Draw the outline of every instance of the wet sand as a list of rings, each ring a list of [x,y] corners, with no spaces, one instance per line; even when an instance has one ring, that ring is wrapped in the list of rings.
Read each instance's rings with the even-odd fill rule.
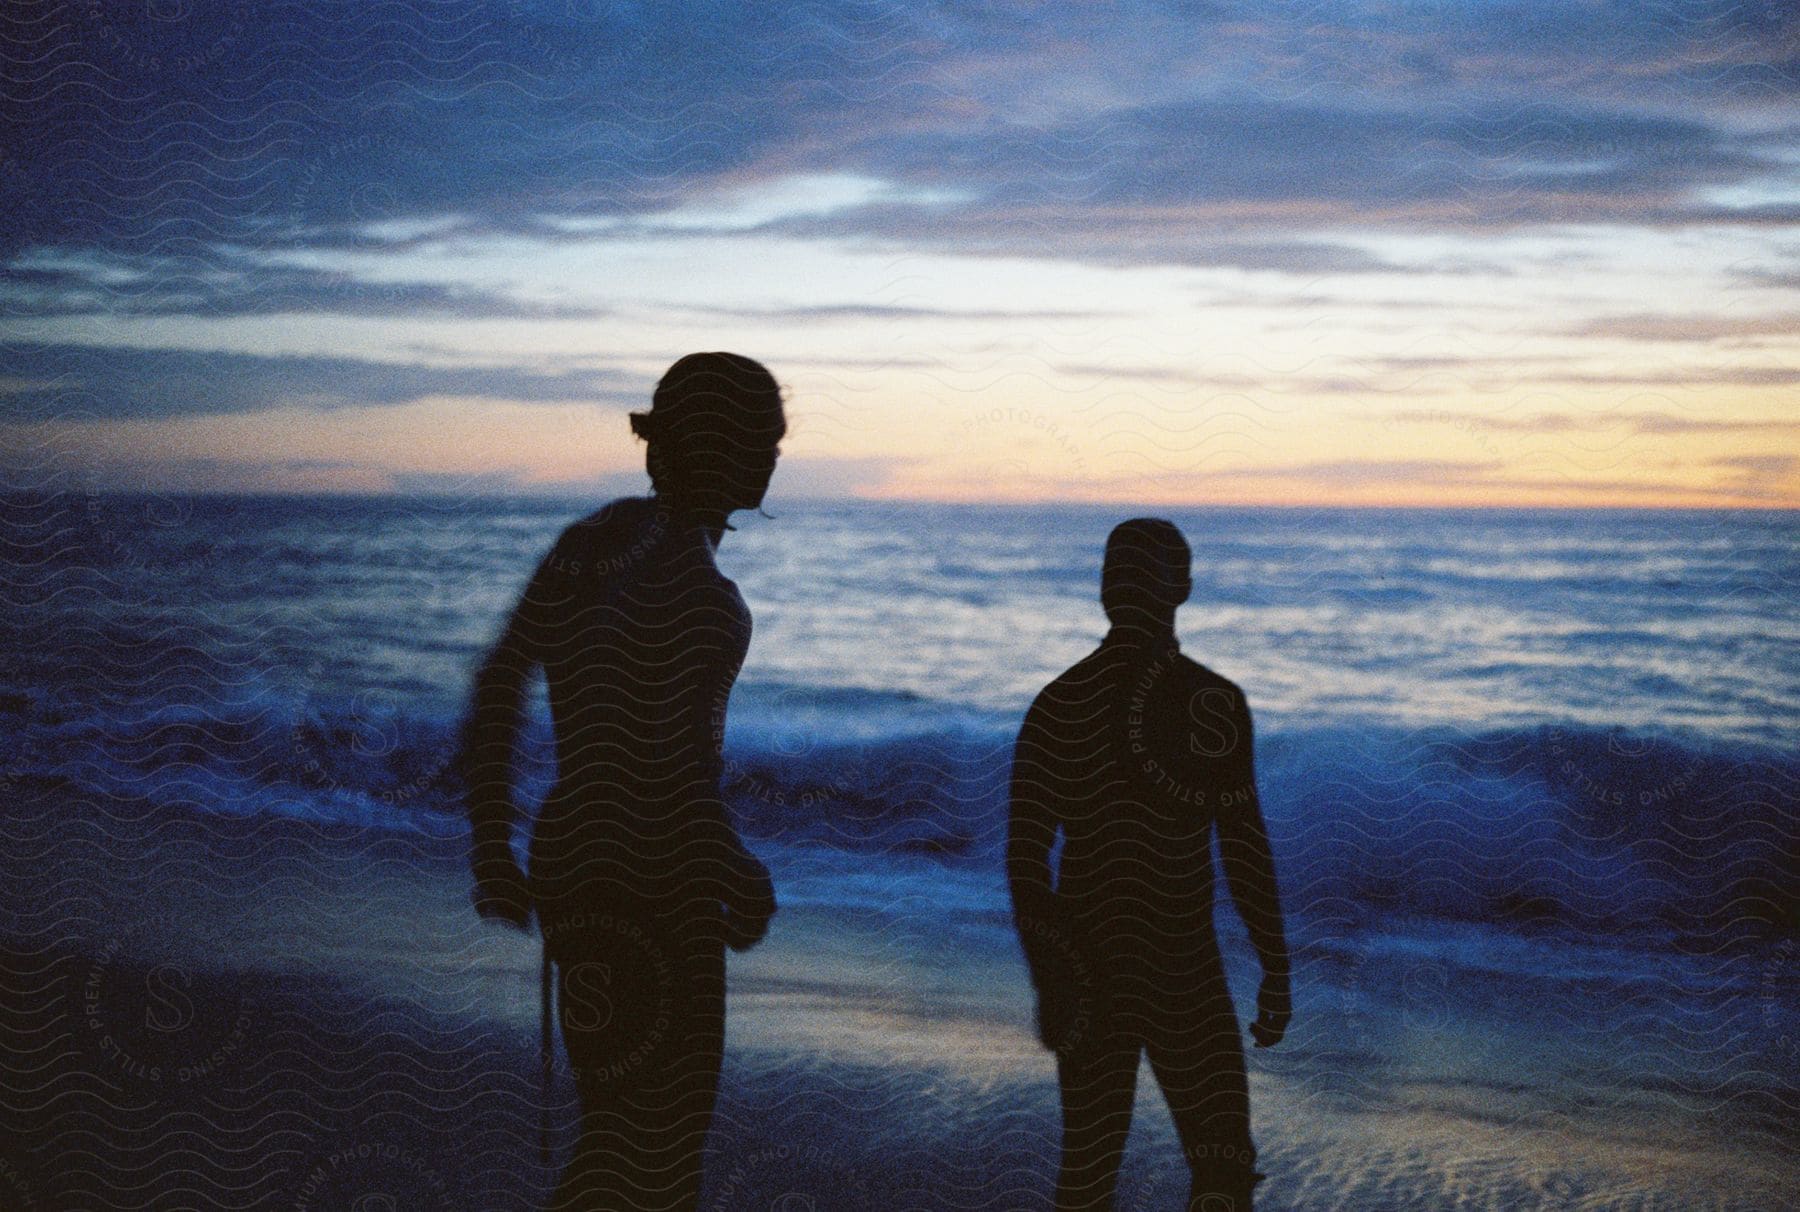
[[[549,1178],[538,1162],[536,939],[474,920],[457,843],[282,820],[200,818],[146,803],[78,803],[53,784],[15,786],[6,824],[0,951],[9,1067],[0,1144],[0,1208],[320,1208],[386,1207],[524,1210],[541,1204]],[[1779,1128],[1794,1097],[1794,1057],[1755,1034],[1756,1005],[1676,1023],[1625,980],[1573,973],[1555,988],[1458,960],[1453,937],[1440,952],[1318,928],[1303,933],[1296,1028],[1280,1050],[1252,1054],[1252,1095],[1267,1209],[1775,1209],[1800,1204],[1795,1152]],[[1028,985],[1003,918],[988,910],[939,911],[913,894],[851,911],[794,898],[757,952],[733,958],[726,1073],[710,1149],[704,1208],[922,1210],[1047,1208],[1057,1133],[1053,1065],[1029,1034]],[[1184,1188],[1166,1113],[1145,1073],[1122,1189],[1122,1209],[1179,1209]],[[777,886],[797,888],[843,856],[772,850]],[[572,1086],[560,1068],[549,1100],[559,1150],[574,1119]]]

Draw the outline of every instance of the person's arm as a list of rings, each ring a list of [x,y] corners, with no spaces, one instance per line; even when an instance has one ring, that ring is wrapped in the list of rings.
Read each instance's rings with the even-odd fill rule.
[[[1066,960],[1071,946],[1056,900],[1050,858],[1059,826],[1056,799],[1046,764],[1048,752],[1038,706],[1034,704],[1022,727],[1016,744],[1010,782],[1006,868],[1014,919],[1038,1003],[1038,1028],[1041,1041],[1053,1049],[1062,1035],[1060,1008],[1072,999]]]
[[[1231,766],[1236,776],[1228,779],[1218,817],[1219,852],[1229,891],[1259,959],[1263,974],[1258,999],[1258,1015],[1250,1030],[1258,1046],[1271,1046],[1282,1038],[1291,1016],[1291,984],[1290,963],[1271,847],[1255,784],[1252,723],[1247,703],[1239,693],[1234,704],[1235,742]]]
[[[725,941],[733,951],[748,951],[765,937],[778,907],[769,869],[748,847],[731,816],[721,786],[724,774],[723,745],[728,700],[743,651],[750,643],[750,615],[734,587],[719,608],[722,614],[741,613],[743,623],[742,648],[734,655],[730,643],[714,649],[709,627],[696,628],[692,653],[706,668],[684,710],[685,729],[691,736],[712,739],[697,767],[692,788],[685,796],[701,827],[694,836],[701,844],[691,852],[706,857],[703,866],[710,870],[708,895],[715,894],[724,911]]]
[[[725,890],[722,900],[725,909],[726,943],[732,950],[742,952],[753,947],[764,938],[777,909],[774,886],[767,866],[751,852],[727,817],[724,823],[726,858]]]
[[[531,912],[525,877],[513,853],[510,842],[516,811],[513,796],[513,759],[524,721],[526,688],[545,641],[543,612],[551,587],[554,552],[539,567],[509,617],[501,635],[476,673],[470,710],[463,729],[458,761],[467,789],[471,836],[470,860],[476,883],[475,904],[480,916],[524,927]]]
[[[741,952],[751,949],[765,937],[777,909],[774,886],[767,866],[750,850],[733,820],[721,792],[719,768],[715,767],[697,785],[689,800],[702,825],[702,851],[716,858],[717,896],[725,911],[725,940],[732,950]],[[703,712],[705,721],[696,720],[697,725],[722,735],[722,722]]]

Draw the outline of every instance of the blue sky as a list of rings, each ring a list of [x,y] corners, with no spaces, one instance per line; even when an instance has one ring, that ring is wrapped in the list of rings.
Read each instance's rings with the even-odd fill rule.
[[[503,491],[634,491],[642,463],[622,420],[673,358],[693,348],[732,348],[764,359],[788,388],[794,424],[776,494],[1196,502],[1782,505],[1800,504],[1794,389],[1800,377],[1800,18],[1784,5],[1728,3],[734,5],[556,3],[204,6],[186,0],[23,6],[6,17],[6,140],[0,158],[0,424],[8,482],[100,488]]]

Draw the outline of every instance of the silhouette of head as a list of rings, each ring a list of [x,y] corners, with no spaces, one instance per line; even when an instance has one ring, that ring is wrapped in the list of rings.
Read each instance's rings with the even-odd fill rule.
[[[677,360],[664,374],[656,387],[650,411],[631,413],[632,431],[647,442],[646,463],[655,495],[672,504],[722,520],[735,510],[759,508],[766,492],[786,429],[780,386],[766,368],[754,360],[731,352],[692,353]]]
[[[1167,520],[1138,517],[1121,523],[1111,531],[1106,545],[1102,577],[1101,602],[1109,621],[1115,626],[1151,631],[1172,629],[1175,609],[1191,595],[1191,550],[1177,527]]]

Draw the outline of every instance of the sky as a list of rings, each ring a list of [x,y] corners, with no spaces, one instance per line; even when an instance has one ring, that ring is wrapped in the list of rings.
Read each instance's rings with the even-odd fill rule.
[[[595,0],[204,5],[195,0],[32,3],[6,7],[0,157],[0,485],[84,490],[513,493],[641,492],[643,455],[625,423],[675,357],[696,349],[733,349],[767,363],[786,390],[791,429],[771,496],[1207,504],[1800,507],[1800,8],[1753,0],[1116,3],[600,3]]]

